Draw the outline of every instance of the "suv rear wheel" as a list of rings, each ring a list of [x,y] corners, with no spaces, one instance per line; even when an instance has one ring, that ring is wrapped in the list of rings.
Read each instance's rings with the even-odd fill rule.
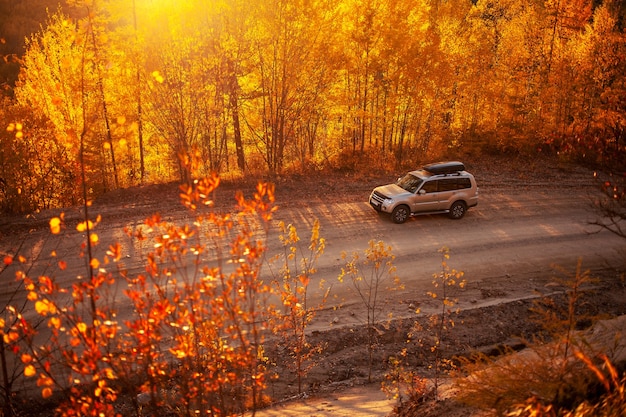
[[[410,210],[408,206],[404,205],[398,205],[392,212],[391,217],[394,223],[400,224],[405,222],[408,218],[410,214]]]
[[[465,203],[461,201],[456,201],[458,202],[453,203],[449,211],[449,217],[452,219],[460,219],[464,216],[467,209]]]

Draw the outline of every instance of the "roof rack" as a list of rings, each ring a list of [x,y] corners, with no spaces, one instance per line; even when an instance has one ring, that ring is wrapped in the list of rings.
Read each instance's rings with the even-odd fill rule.
[[[444,175],[458,173],[465,170],[465,166],[462,162],[454,161],[448,161],[444,162],[441,162],[429,164],[424,166],[423,169],[433,175]]]

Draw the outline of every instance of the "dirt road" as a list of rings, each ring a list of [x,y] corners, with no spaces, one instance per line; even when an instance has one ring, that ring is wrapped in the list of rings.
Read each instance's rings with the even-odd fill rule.
[[[600,231],[589,224],[593,217],[587,204],[592,190],[588,188],[561,189],[557,186],[547,189],[540,187],[516,191],[510,188],[497,190],[482,187],[479,206],[470,210],[464,219],[455,222],[442,215],[416,217],[401,225],[394,224],[386,217],[378,216],[364,201],[321,204],[280,212],[278,216],[297,225],[299,230],[309,228],[314,218],[319,218],[328,243],[325,257],[319,263],[319,276],[331,281],[336,277],[342,265],[339,255],[342,251],[363,251],[370,239],[382,240],[392,247],[398,274],[405,286],[405,291],[394,296],[396,300],[390,303],[396,315],[408,312],[407,300],[415,300],[414,305],[424,301],[424,293],[432,288],[432,275],[441,270],[441,256],[437,250],[446,245],[450,250],[451,258],[447,263],[453,268],[463,271],[468,282],[510,298],[530,296],[557,273],[552,267],[556,264],[574,274],[577,261],[581,258],[583,269],[622,271],[625,266],[626,242],[606,231]],[[338,297],[336,301],[347,305],[360,303],[348,283],[340,284],[334,280],[333,293]],[[479,303],[477,298],[466,302]],[[358,321],[363,317],[349,316]],[[492,298],[489,302],[500,302]]]
[[[410,313],[409,304],[427,305],[424,295],[431,287],[432,275],[441,270],[441,256],[438,251],[444,246],[450,249],[450,266],[464,272],[467,283],[507,298],[524,297],[541,288],[555,273],[551,265],[557,264],[573,273],[578,260],[582,259],[584,269],[595,271],[619,271],[625,268],[626,240],[590,225],[595,218],[589,203],[597,194],[591,172],[578,168],[567,170],[554,168],[546,172],[522,175],[504,170],[475,172],[480,188],[479,206],[469,210],[463,219],[454,221],[444,215],[418,216],[401,225],[393,224],[387,216],[379,215],[367,205],[368,191],[386,179],[305,178],[277,182],[277,202],[280,208],[275,217],[275,226],[278,221],[294,224],[299,232],[305,249],[312,224],[318,219],[327,245],[324,255],[318,260],[316,278],[333,284],[326,317],[322,315],[318,324],[323,327],[331,320],[345,324],[363,322],[358,299],[348,282],[341,283],[336,279],[343,265],[342,252],[363,252],[371,239],[383,241],[392,247],[398,274],[406,289],[393,295],[388,309],[397,315]],[[78,256],[84,237],[73,228],[80,218],[80,209],[65,210],[68,228],[59,235],[51,236],[47,225],[48,219],[61,211],[51,211],[26,218],[5,218],[0,224],[0,254],[14,254],[18,251],[29,260],[25,265],[31,276],[50,274],[58,277],[63,285],[68,285],[77,277],[85,274],[85,259]],[[102,223],[95,229],[101,241],[94,254],[102,260],[109,243],[121,242],[126,254],[125,265],[133,274],[144,270],[143,256],[150,248],[150,241],[141,244],[130,241],[123,231],[123,227],[139,225],[151,213],[160,212],[163,217],[177,224],[191,222],[191,217],[177,201],[178,192],[176,186],[162,186],[157,189],[148,187],[135,194],[113,193],[97,201],[91,211],[102,215]],[[0,303],[7,302],[15,290],[14,270],[12,266],[3,272]],[[276,227],[267,236],[271,255],[280,249]],[[229,207],[232,194],[228,195],[237,185],[230,185],[219,195],[225,197],[221,207]],[[56,267],[59,259],[67,261],[67,269],[61,271]],[[476,305],[484,301],[474,297],[462,301]],[[491,297],[488,302],[498,302],[498,297]],[[115,297],[122,300],[121,290]],[[332,308],[342,306],[338,313]]]
[[[280,251],[277,223],[282,221],[296,225],[304,249],[307,245],[310,230],[316,219],[320,221],[320,233],[327,241],[325,252],[318,261],[314,280],[324,280],[332,286],[331,297],[310,328],[329,343],[325,358],[309,377],[311,391],[320,394],[319,401],[307,403],[317,413],[328,412],[334,415],[340,409],[354,410],[353,402],[343,404],[355,392],[338,393],[362,380],[367,368],[362,349],[352,337],[366,320],[366,310],[348,281],[341,283],[336,279],[344,265],[341,252],[363,252],[372,238],[392,246],[397,273],[404,285],[404,291],[383,292],[381,302],[385,315],[392,313],[394,317],[414,317],[417,307],[426,315],[438,306],[426,293],[433,290],[431,276],[441,270],[441,248],[446,245],[450,250],[449,267],[463,271],[468,284],[459,296],[459,306],[468,313],[463,328],[469,329],[464,341],[473,346],[503,342],[519,332],[529,310],[524,302],[506,304],[512,300],[521,300],[552,291],[553,276],[564,276],[552,266],[559,265],[569,274],[574,274],[578,260],[594,275],[613,278],[618,283],[615,294],[609,291],[597,300],[598,305],[611,304],[613,313],[623,314],[623,274],[626,269],[626,240],[591,225],[596,216],[589,203],[599,195],[591,171],[575,167],[551,167],[545,164],[510,164],[505,162],[469,166],[480,186],[479,206],[469,210],[463,219],[455,221],[441,215],[415,217],[398,226],[386,216],[378,215],[367,203],[368,194],[376,186],[389,181],[389,175],[362,177],[323,176],[276,179],[276,197],[279,207],[267,239],[270,256]],[[49,218],[60,215],[61,210],[51,210],[33,215],[0,217],[0,257],[19,254],[26,259],[1,270],[0,305],[21,305],[24,297],[15,278],[16,268],[22,268],[32,277],[51,274],[67,287],[86,274],[85,258],[78,257],[86,237],[74,229],[82,217],[80,208],[65,209],[66,228],[58,235],[50,235]],[[123,264],[131,275],[144,272],[144,256],[154,245],[150,240],[141,243],[128,239],[123,228],[139,226],[149,216],[158,212],[166,220],[180,225],[192,222],[193,218],[180,204],[177,185],[159,185],[112,192],[96,200],[89,213],[103,217],[96,229],[100,241],[93,254],[102,261],[109,243],[120,242],[124,252]],[[234,190],[241,189],[250,196],[254,183],[223,184],[216,197],[216,209],[232,210]],[[364,389],[371,400],[369,416],[380,406],[380,416],[390,411],[391,402],[385,400],[376,383]],[[289,375],[282,375],[270,388],[273,399],[280,400],[294,395],[294,385]],[[377,354],[382,358],[395,354],[404,347],[405,338],[393,336]],[[122,294],[125,284],[119,279],[114,296],[122,318],[130,312]],[[64,271],[58,268],[59,259],[67,262]],[[285,409],[267,410],[270,416],[274,411],[286,415]],[[358,400],[359,407],[365,407],[364,400]],[[113,265],[101,265],[111,271]],[[377,372],[384,372],[383,362]],[[330,384],[324,390],[319,384]],[[27,317],[36,313],[25,311]]]

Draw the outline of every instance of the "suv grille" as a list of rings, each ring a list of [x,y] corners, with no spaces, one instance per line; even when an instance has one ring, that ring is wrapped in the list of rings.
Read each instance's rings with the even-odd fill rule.
[[[387,199],[387,196],[384,195],[377,191],[375,191],[372,195],[371,200],[379,204],[379,205],[382,204],[383,201]]]

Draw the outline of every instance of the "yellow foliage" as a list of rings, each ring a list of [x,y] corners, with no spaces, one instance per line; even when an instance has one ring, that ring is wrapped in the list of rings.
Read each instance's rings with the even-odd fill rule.
[[[163,83],[164,81],[164,77],[158,72],[160,71],[153,71],[151,75],[158,83]]]
[[[80,333],[84,334],[85,333],[87,329],[87,325],[83,322],[81,322],[77,324],[76,327]]]
[[[36,375],[36,370],[34,366],[32,365],[27,365],[24,370],[24,375],[27,377],[31,377],[35,375]]]
[[[58,330],[61,326],[61,320],[57,317],[51,317],[48,322],[48,326],[50,327]]]
[[[50,220],[50,226],[51,232],[52,234],[56,234],[60,233],[62,221],[61,220],[59,217],[55,217]]]
[[[47,315],[48,314],[55,314],[57,310],[55,306],[49,300],[43,299],[45,300],[40,300],[35,303],[35,309],[37,313],[43,316]]]
[[[106,368],[104,371],[105,375],[107,379],[116,379],[116,376],[114,371],[110,368]]]
[[[77,231],[82,233],[88,230],[92,230],[94,226],[93,222],[90,220],[88,221],[79,223],[76,228]]]

